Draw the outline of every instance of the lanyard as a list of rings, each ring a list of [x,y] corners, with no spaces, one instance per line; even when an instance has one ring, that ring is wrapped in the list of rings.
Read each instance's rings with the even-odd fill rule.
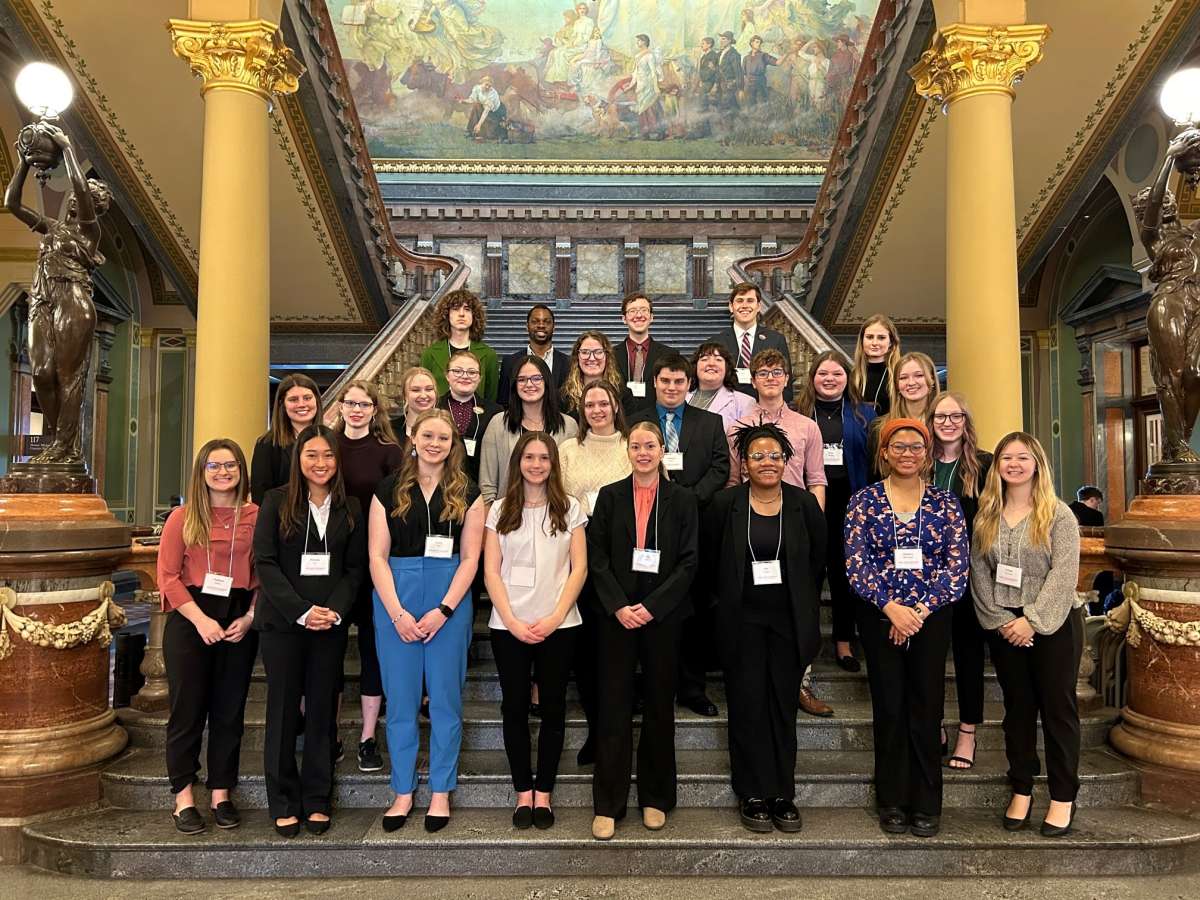
[[[430,500],[426,500],[427,524],[427,535],[433,536],[435,533],[433,529],[430,506],[430,501],[433,496],[431,493]],[[452,538],[452,532],[453,522],[447,521],[447,537]],[[437,489],[435,487],[435,494]]]
[[[918,523],[916,547],[919,548],[922,534],[924,487],[919,501],[917,513]],[[895,546],[900,549],[899,533],[897,524],[898,518],[895,509],[892,507],[892,520]],[[890,497],[889,499],[889,507],[891,507]]]
[[[752,501],[748,508],[747,519],[747,545],[750,551],[752,562],[759,562],[756,557],[750,535],[750,526],[753,513]],[[782,503],[780,503],[780,510],[777,516],[779,523],[779,533],[776,552],[774,559],[777,562],[780,558],[780,554],[782,543]]]
[[[1028,525],[1029,520],[1031,513],[1025,517],[1021,525],[1019,534],[1016,539],[1017,547],[1017,551],[1016,558],[1017,564],[1016,568],[1021,569],[1021,559],[1023,538]],[[997,542],[998,564],[1004,566],[1004,548],[1002,543]],[[1008,529],[1012,531],[1015,529]]]
[[[654,503],[655,523],[654,537],[655,535],[655,546],[653,549],[657,550],[658,539],[659,531],[658,532],[659,524],[658,512],[659,504],[659,492],[661,489],[661,483],[656,487]],[[636,538],[636,521],[635,523],[635,540]],[[636,549],[650,549],[648,548],[640,547]]]
[[[873,403],[878,407],[879,399],[879,394],[883,387],[888,374],[886,367],[878,385],[874,396]]]
[[[309,500],[306,515],[305,542],[303,554],[308,555],[308,547],[309,533],[311,522],[311,502]],[[327,543],[328,525],[327,520],[325,531],[321,536],[324,547],[324,551],[327,556],[329,552]]]
[[[946,485],[944,486],[946,490],[953,492],[953,485],[958,466],[961,461],[961,455],[954,461],[954,465],[951,467],[949,476]]]
[[[230,540],[231,544],[227,577],[232,577],[233,562],[234,556],[234,547],[236,538],[238,521],[240,514],[240,505],[235,511],[234,520]],[[211,527],[210,529],[210,540],[206,545],[206,569],[209,573],[213,571],[211,559]]]

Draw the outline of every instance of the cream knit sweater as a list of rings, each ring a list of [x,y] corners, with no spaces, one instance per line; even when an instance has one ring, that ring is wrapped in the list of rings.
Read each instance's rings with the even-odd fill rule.
[[[629,476],[632,470],[627,450],[627,440],[618,432],[608,436],[601,436],[590,432],[582,445],[573,437],[558,444],[564,487],[567,493],[578,500],[585,514],[591,515],[587,494],[603,486],[623,479]]]

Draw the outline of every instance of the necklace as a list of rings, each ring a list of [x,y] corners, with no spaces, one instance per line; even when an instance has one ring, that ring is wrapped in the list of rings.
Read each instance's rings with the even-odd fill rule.
[[[773,505],[781,501],[782,497],[782,489],[775,497],[768,499],[767,500],[755,495],[753,491],[751,491],[751,499],[763,505]]]

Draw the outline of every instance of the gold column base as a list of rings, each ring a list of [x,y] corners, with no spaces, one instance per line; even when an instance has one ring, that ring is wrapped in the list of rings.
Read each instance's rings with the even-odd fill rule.
[[[1125,707],[1122,711],[1122,720],[1110,733],[1110,741],[1117,750],[1133,759],[1179,770],[1200,773],[1200,726],[1174,723],[1143,715]]]

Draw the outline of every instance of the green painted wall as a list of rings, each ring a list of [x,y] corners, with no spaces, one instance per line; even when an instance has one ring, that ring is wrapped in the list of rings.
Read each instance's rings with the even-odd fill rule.
[[[1057,483],[1059,495],[1070,500],[1084,479],[1082,391],[1078,383],[1078,373],[1081,366],[1081,358],[1076,344],[1074,329],[1059,321],[1057,325],[1058,331],[1058,369],[1055,374],[1057,383],[1051,387],[1058,393],[1058,425],[1062,449],[1061,458],[1058,462]]]
[[[133,506],[132,486],[128,476],[130,407],[132,392],[130,373],[130,342],[132,327],[128,320],[117,327],[113,344],[109,356],[113,380],[110,386],[106,451],[105,498],[111,508],[123,509]]]

